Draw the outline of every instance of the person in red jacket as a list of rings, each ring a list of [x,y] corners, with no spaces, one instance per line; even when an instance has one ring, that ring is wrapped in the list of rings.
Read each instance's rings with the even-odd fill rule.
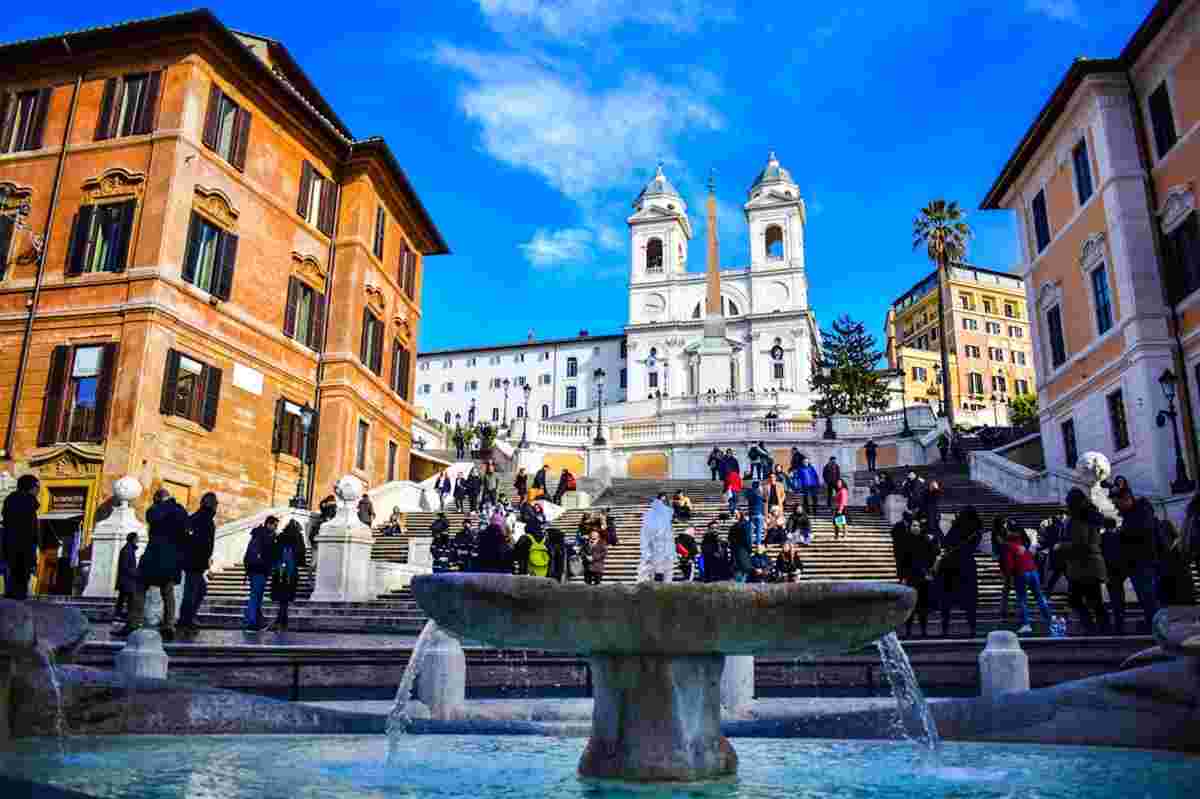
[[[742,491],[742,479],[740,474],[737,469],[732,469],[726,473],[724,480],[725,489],[725,493],[728,503],[728,509],[731,516],[736,512],[739,497]]]
[[[1015,584],[1020,623],[1019,634],[1032,633],[1032,628],[1029,623],[1026,599],[1028,591],[1032,591],[1048,629],[1053,618],[1041,587],[1039,574],[1035,559],[1025,543],[1020,530],[1009,530],[1001,561],[1003,572],[1012,576]]]

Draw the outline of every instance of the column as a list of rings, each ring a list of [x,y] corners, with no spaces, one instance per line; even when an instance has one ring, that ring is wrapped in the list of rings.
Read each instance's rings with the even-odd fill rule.
[[[137,517],[130,503],[142,493],[142,487],[139,481],[131,476],[124,476],[113,483],[113,494],[116,505],[109,517],[95,525],[92,535],[92,559],[88,582],[82,596],[105,598],[115,597],[120,551],[125,546],[127,535],[136,532],[145,544],[145,526]]]

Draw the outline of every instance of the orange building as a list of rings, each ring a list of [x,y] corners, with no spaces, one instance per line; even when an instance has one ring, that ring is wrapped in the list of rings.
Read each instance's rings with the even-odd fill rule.
[[[449,250],[383,139],[355,139],[278,41],[232,31],[205,10],[0,46],[0,422],[0,471],[39,473],[44,489],[43,510],[89,530],[115,479],[130,473],[146,487],[141,503],[160,485],[193,508],[204,491],[217,492],[222,520],[290,501],[305,476],[304,495],[325,494],[338,476],[352,472],[371,485],[408,475],[413,361],[419,323],[423,257]],[[311,436],[304,436],[301,413],[315,407]],[[313,464],[302,476],[302,457]]]
[[[1029,306],[1034,317],[1034,346],[1039,376],[1040,421],[1047,466],[1052,469],[1072,468],[1081,452],[1102,451],[1138,491],[1150,494],[1186,493],[1195,474],[1194,419],[1200,379],[1200,221],[1194,209],[1200,159],[1200,15],[1197,0],[1160,0],[1116,58],[1074,61],[984,198],[983,209],[1004,209],[1016,212]],[[1176,421],[1157,412],[1172,409],[1178,410]],[[1181,442],[1177,448],[1171,426],[1176,425]]]

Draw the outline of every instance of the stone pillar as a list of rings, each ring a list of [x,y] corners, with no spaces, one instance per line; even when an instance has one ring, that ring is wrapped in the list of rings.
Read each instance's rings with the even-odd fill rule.
[[[415,536],[409,538],[408,547],[408,565],[415,568],[420,567],[431,573],[433,563],[431,549],[432,537],[422,536]]]
[[[431,718],[437,720],[451,720],[461,717],[465,702],[465,682],[466,666],[465,655],[459,640],[438,629],[430,640],[417,676],[416,698],[429,709]]]
[[[116,505],[109,517],[94,526],[92,537],[92,561],[88,582],[83,593],[83,597],[115,597],[119,557],[120,551],[125,545],[128,534],[136,532],[145,544],[145,525],[138,520],[130,503],[138,497],[142,491],[141,483],[133,476],[124,476],[113,483],[113,494]]]
[[[1030,689],[1028,658],[1022,649],[1017,635],[1010,631],[998,630],[989,633],[986,646],[979,656],[979,664],[981,683],[981,695],[985,698],[995,698],[1006,693],[1025,691]]]
[[[721,703],[727,714],[737,715],[748,707],[754,699],[755,677],[754,673],[755,657],[748,655],[727,655],[725,659],[725,663],[721,679]]]
[[[357,504],[363,493],[363,484],[358,478],[348,475],[340,479],[336,486],[337,512],[334,518],[321,526],[317,551],[316,582],[311,602],[351,602],[366,601],[373,598],[371,590],[372,565],[370,560],[373,537],[371,529],[357,518]]]
[[[149,678],[166,679],[168,667],[168,657],[163,649],[161,637],[157,631],[146,627],[133,632],[129,637],[124,647],[114,657],[115,670],[126,677],[135,678]]]

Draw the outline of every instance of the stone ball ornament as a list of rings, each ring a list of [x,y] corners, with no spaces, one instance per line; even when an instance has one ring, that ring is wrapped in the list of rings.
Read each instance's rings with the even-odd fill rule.
[[[143,487],[139,481],[133,476],[126,475],[113,482],[113,494],[115,498],[121,506],[125,506],[138,498],[143,491]]]
[[[363,494],[364,490],[364,485],[362,481],[353,475],[345,475],[336,482],[335,489],[335,494],[340,501],[345,503],[358,502]]]
[[[1102,452],[1090,451],[1083,454],[1080,458],[1076,468],[1076,473],[1087,485],[1095,485],[1109,478],[1112,473],[1111,462]]]

